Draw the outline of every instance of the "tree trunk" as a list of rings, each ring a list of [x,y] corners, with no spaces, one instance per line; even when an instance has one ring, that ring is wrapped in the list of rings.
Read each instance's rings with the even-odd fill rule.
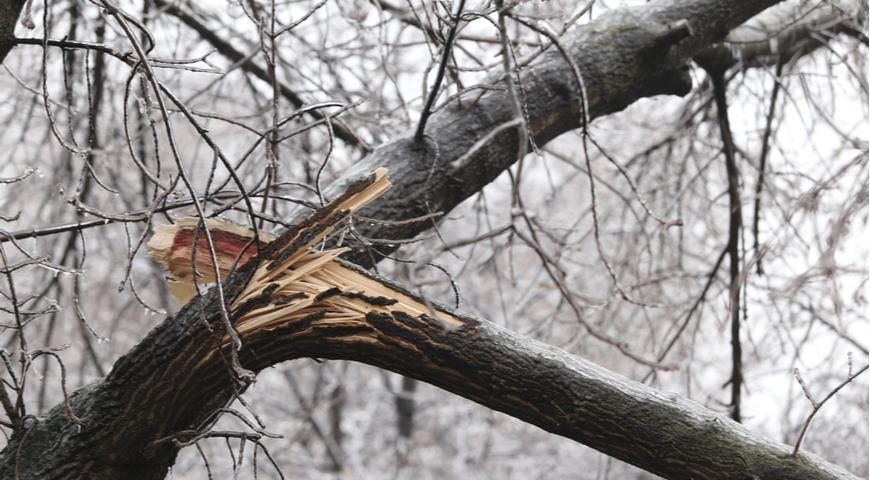
[[[450,326],[426,316],[371,313],[362,321],[335,322],[314,315],[246,335],[239,356],[242,366],[255,372],[282,361],[310,357],[360,361],[428,382],[667,478],[799,478],[803,479],[854,478],[850,473],[804,453],[792,458],[787,447],[771,442],[687,399],[665,394],[486,321],[441,309],[456,322]],[[189,440],[196,430],[213,422],[212,413],[227,404],[244,385],[239,385],[211,328],[219,328],[222,316],[215,290],[192,300],[173,318],[168,318],[118,361],[106,377],[78,390],[43,418],[25,417],[0,456],[0,477],[28,479],[101,478],[164,478],[180,448],[170,439]],[[562,42],[572,61],[567,62],[555,47],[525,69],[520,82],[528,107],[528,129],[539,145],[581,125],[580,105],[586,100],[590,119],[620,110],[642,96],[687,93],[692,85],[684,66],[697,53],[775,1],[738,0],[657,1],[637,8],[615,11],[570,33]],[[334,197],[353,180],[381,165],[391,169],[395,188],[361,214],[396,221],[449,210],[490,182],[517,159],[517,131],[509,128],[474,150],[476,142],[514,117],[509,95],[498,77],[492,78],[496,88],[471,92],[444,107],[430,119],[424,140],[401,139],[378,148],[327,191]],[[418,222],[393,226],[359,227],[369,235],[384,238],[408,238],[430,227],[432,223]],[[254,273],[256,259],[224,282],[225,298],[234,299]],[[263,251],[262,264],[279,254],[293,236],[284,235]],[[414,296],[383,279],[376,279],[399,294]],[[586,95],[582,100],[575,70],[581,72]],[[71,412],[82,421],[80,426],[71,421]],[[378,260],[360,257],[365,265]],[[274,301],[267,294],[258,301]]]

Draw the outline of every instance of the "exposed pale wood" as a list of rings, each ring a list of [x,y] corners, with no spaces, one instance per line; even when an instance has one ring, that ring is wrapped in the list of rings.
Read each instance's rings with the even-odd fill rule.
[[[379,168],[372,173],[373,181],[360,191],[345,197],[328,208],[310,215],[311,223],[293,233],[289,241],[305,238],[283,261],[276,265],[269,259],[263,260],[243,291],[230,305],[234,311],[267,292],[271,300],[239,315],[235,325],[238,333],[243,336],[262,330],[274,329],[289,322],[303,318],[321,310],[325,312],[320,322],[335,323],[363,322],[367,313],[391,314],[401,312],[412,317],[430,316],[456,329],[463,323],[446,312],[437,312],[423,303],[338,263],[334,260],[349,249],[340,247],[318,252],[315,247],[342,225],[334,222],[335,218],[350,215],[390,189],[387,169]],[[192,261],[194,233],[201,223],[196,217],[185,217],[170,225],[159,225],[148,244],[151,257],[162,263],[171,276],[169,285],[179,302],[185,302],[195,295]],[[226,277],[242,257],[242,252],[254,237],[253,231],[244,226],[220,219],[209,219],[205,224],[217,246],[225,248],[216,252],[222,277]],[[200,284],[213,282],[215,277],[206,252],[200,252],[197,261]],[[366,301],[365,297],[378,298],[391,305],[375,305]],[[334,289],[339,293],[319,298]],[[263,237],[264,243],[272,242],[273,237]],[[200,238],[199,249],[208,248]],[[223,343],[229,343],[228,335]]]

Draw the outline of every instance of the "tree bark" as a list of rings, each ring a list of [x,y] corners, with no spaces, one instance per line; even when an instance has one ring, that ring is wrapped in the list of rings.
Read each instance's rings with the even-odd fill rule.
[[[817,479],[857,477],[806,453],[790,458],[788,448],[765,439],[691,401],[653,389],[481,319],[450,312],[459,324],[450,328],[425,316],[369,314],[364,321],[341,323],[313,316],[247,335],[239,355],[242,365],[255,372],[282,361],[303,357],[357,360],[425,381],[667,478],[790,478]],[[80,389],[42,418],[26,417],[0,455],[0,477],[28,479],[117,478],[163,479],[180,449],[170,437],[208,425],[215,410],[226,405],[244,385],[238,385],[223,356],[227,353],[208,326],[220,326],[221,313],[215,290],[190,302],[173,318],[168,318],[118,361],[107,376]],[[590,119],[616,111],[643,96],[686,93],[692,85],[683,67],[694,55],[775,1],[737,0],[700,0],[691,2],[665,1],[613,12],[571,33],[563,42],[572,59],[570,64],[554,48],[524,70],[520,83],[527,101],[529,130],[540,144],[580,125],[580,97],[572,63],[582,72]],[[509,94],[496,76],[491,89],[471,92],[444,107],[430,119],[423,142],[403,138],[377,149],[328,190],[333,196],[376,165],[391,168],[395,188],[361,214],[395,220],[412,218],[434,211],[446,212],[487,184],[517,160],[517,131],[506,130],[467,158],[462,158],[481,137],[514,118]],[[427,223],[411,223],[396,227],[362,227],[367,235],[404,239],[432,226]],[[249,263],[225,282],[225,298],[235,298],[257,266]],[[285,234],[263,251],[264,263],[288,241]],[[70,411],[83,420],[80,427],[70,421]],[[411,296],[398,285],[391,289]],[[192,432],[174,438],[189,439]]]
[[[693,87],[687,64],[695,55],[724,38],[727,33],[778,0],[751,1],[735,0],[726,1],[700,0],[689,2],[672,0],[655,2],[639,7],[613,11],[591,23],[570,31],[560,42],[570,56],[570,64],[556,47],[552,47],[536,62],[522,70],[517,86],[522,89],[529,133],[537,145],[542,145],[561,134],[581,127],[581,105],[586,101],[589,120],[619,111],[640,98],[663,94],[685,95]],[[409,136],[383,145],[352,167],[326,190],[327,197],[340,193],[347,184],[379,166],[390,169],[394,188],[360,213],[364,216],[393,220],[409,220],[436,212],[446,213],[480,190],[517,161],[518,129],[509,127],[474,149],[476,143],[497,128],[513,120],[515,116],[510,97],[500,74],[491,76],[481,84],[490,88],[470,91],[448,103],[428,120],[424,142]],[[433,221],[392,224],[360,224],[356,226],[363,235],[381,239],[408,239],[432,227]],[[377,260],[365,252],[345,257],[367,267]],[[580,71],[585,89],[584,100],[571,63]],[[397,249],[397,245],[377,247],[385,255]]]

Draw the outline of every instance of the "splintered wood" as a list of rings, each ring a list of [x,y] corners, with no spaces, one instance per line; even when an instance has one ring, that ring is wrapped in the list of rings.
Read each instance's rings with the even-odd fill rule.
[[[196,231],[200,220],[195,217],[183,217],[173,224],[155,225],[153,238],[148,242],[149,256],[162,263],[168,274],[167,283],[170,290],[179,305],[183,305],[196,295],[196,286],[193,280],[194,264],[196,267],[197,283],[201,287],[206,287],[215,282],[214,270],[206,236],[204,230]],[[257,246],[253,241],[253,231],[246,227],[221,219],[206,219],[205,225],[209,232],[214,247],[222,277],[234,267],[240,266],[257,254]],[[276,237],[260,232],[260,241],[266,243],[271,242]],[[196,238],[196,249],[192,248]]]
[[[272,329],[315,313],[322,313],[319,324],[364,322],[367,312],[386,313],[402,312],[413,317],[427,316],[437,319],[447,328],[456,328],[463,323],[446,312],[434,310],[421,301],[387,286],[375,279],[339,263],[334,259],[349,249],[339,248],[322,251],[316,250],[326,237],[342,225],[342,221],[390,188],[386,169],[380,167],[368,177],[352,185],[344,195],[314,212],[283,237],[281,248],[263,259],[246,287],[230,306],[231,311],[238,312],[240,306],[250,305],[235,322],[236,331],[242,336],[256,331]],[[179,304],[183,304],[196,295],[193,264],[196,264],[197,282],[202,286],[215,282],[214,269],[206,238],[198,218],[186,217],[171,225],[156,226],[153,238],[148,242],[149,254],[167,269],[169,287]],[[224,220],[210,219],[204,224],[209,231],[218,261],[217,266],[222,278],[258,254],[251,229]],[[260,243],[270,243],[276,238],[260,233]]]

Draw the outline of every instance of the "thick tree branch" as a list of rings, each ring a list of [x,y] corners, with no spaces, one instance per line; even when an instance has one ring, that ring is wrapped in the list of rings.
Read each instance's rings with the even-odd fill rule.
[[[438,316],[448,319],[451,325],[431,317],[373,311],[361,318],[339,319],[318,313],[247,334],[240,358],[245,367],[257,371],[279,362],[304,357],[357,360],[422,380],[555,433],[578,441],[666,478],[685,479],[780,478],[825,479],[856,477],[811,455],[790,456],[790,448],[758,437],[736,423],[678,395],[662,393],[580,359],[487,322],[439,307]],[[163,323],[118,362],[107,377],[78,391],[70,400],[74,412],[85,422],[80,432],[68,420],[62,405],[11,441],[4,453],[1,473],[9,474],[17,459],[23,478],[133,478],[162,478],[179,449],[171,441],[154,442],[203,423],[210,412],[232,399],[235,386],[223,359],[215,349],[214,335],[198,317],[201,308],[213,326],[220,324],[213,294],[193,301],[174,319]],[[339,266],[348,272],[373,280],[398,296],[417,298],[400,287],[342,261]]]
[[[724,39],[725,34],[777,1],[659,1],[634,9],[620,9],[569,33],[560,42],[566,46],[579,69],[586,89],[590,120],[618,111],[640,98],[662,94],[685,94],[692,85],[685,68],[698,54],[726,55],[731,63],[741,62],[743,68],[772,66],[780,53],[790,58],[811,53],[824,43],[813,33],[821,29],[834,34],[860,30],[862,10],[852,9],[845,14],[825,6],[804,17],[794,4],[783,4],[757,17],[728,36],[728,46],[719,45],[711,51],[709,47]],[[495,87],[488,90],[472,90],[449,103],[430,119],[425,143],[405,137],[379,147],[333,184],[326,194],[340,193],[347,183],[378,166],[388,166],[397,186],[362,212],[369,217],[402,221],[435,212],[446,213],[490,182],[517,161],[517,129],[494,130],[514,120],[509,93],[500,81],[503,75],[495,75],[483,83]],[[538,146],[580,126],[580,93],[570,65],[554,47],[520,74],[531,134]],[[432,227],[432,222],[412,222],[399,227],[380,224],[357,226],[364,236],[375,238],[406,239]],[[370,265],[372,260],[367,253],[347,257],[360,265]],[[778,23],[795,16],[802,20],[796,23]],[[399,247],[378,246],[384,254]],[[686,25],[690,35],[684,36]]]
[[[654,2],[637,8],[612,11],[593,22],[570,31],[561,41],[571,58],[569,63],[555,47],[521,71],[517,89],[521,88],[527,111],[529,131],[537,145],[542,145],[563,133],[579,128],[582,98],[571,64],[578,66],[584,83],[590,120],[621,110],[639,98],[663,94],[685,94],[692,88],[686,65],[692,58],[710,45],[723,39],[728,32],[776,1],[727,1],[701,0],[692,2],[670,1]],[[429,119],[425,140],[405,137],[381,146],[347,172],[327,189],[327,196],[339,193],[351,181],[378,166],[388,167],[396,187],[362,212],[367,217],[394,220],[407,220],[435,212],[447,212],[492,181],[517,160],[518,138],[516,129],[506,129],[492,135],[493,130],[515,119],[510,94],[502,81],[503,75],[495,74],[484,83],[488,88],[471,90],[451,101]],[[398,226],[379,224],[357,226],[358,230],[366,237],[398,239],[410,238],[432,226],[431,222],[410,222]],[[370,265],[373,259],[367,254],[358,254],[348,258],[362,265]],[[384,254],[391,249],[383,246]]]
[[[823,46],[832,35],[844,34],[854,38],[863,43],[867,44],[866,21],[867,13],[859,0],[844,0],[832,4],[826,3],[789,1],[780,4],[731,32],[726,39],[731,57],[745,67],[773,67],[779,62],[787,62],[810,53]]]
[[[385,188],[382,173],[352,185],[349,191],[270,243],[225,283],[225,297],[232,303],[232,322],[244,341],[238,357],[244,367],[256,372],[280,362],[305,357],[357,360],[430,383],[670,479],[787,478],[831,479],[856,477],[811,455],[790,456],[790,449],[750,433],[738,424],[691,401],[660,392],[491,323],[430,303],[388,280],[336,258],[337,252],[309,251],[354,210]],[[108,376],[78,391],[44,418],[28,418],[0,455],[0,473],[25,478],[162,478],[190,437],[211,426],[217,411],[226,406],[245,385],[238,383],[226,359],[232,344],[221,329],[223,312],[215,290],[188,303],[175,318],[165,321],[116,363]],[[191,257],[186,250],[176,251],[182,238],[192,238],[194,225],[154,244],[176,279],[192,276],[192,269],[172,262]],[[245,234],[226,226],[221,232],[239,237],[235,243],[246,247]]]

